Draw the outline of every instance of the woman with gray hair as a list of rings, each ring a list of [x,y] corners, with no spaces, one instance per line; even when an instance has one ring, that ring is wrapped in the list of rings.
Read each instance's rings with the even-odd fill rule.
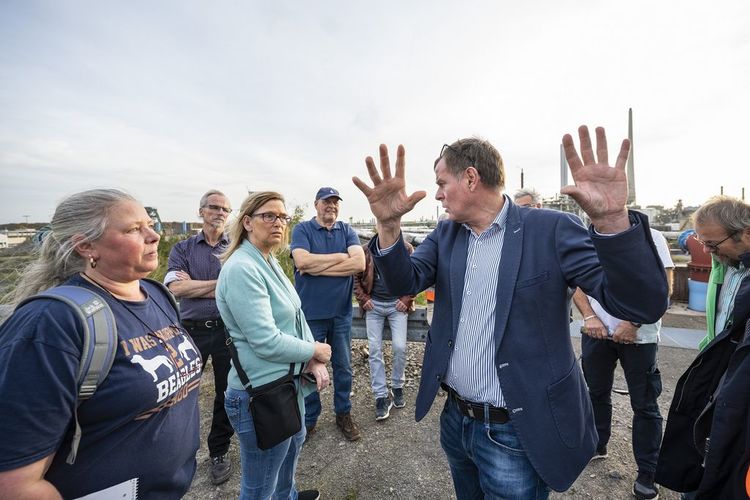
[[[79,401],[78,377],[85,341],[80,312],[62,301],[44,297],[22,303],[0,329],[0,418],[3,424],[3,438],[0,442],[0,498],[75,498],[95,493],[97,497],[140,498],[181,498],[189,487],[196,467],[195,457],[199,438],[197,398],[202,362],[192,341],[179,325],[177,313],[167,292],[160,285],[143,279],[158,266],[157,246],[160,238],[143,206],[131,196],[116,189],[96,189],[72,195],[58,205],[36,260],[24,271],[11,299],[16,303],[61,284],[93,291],[112,312],[118,340],[112,366],[89,400]]]

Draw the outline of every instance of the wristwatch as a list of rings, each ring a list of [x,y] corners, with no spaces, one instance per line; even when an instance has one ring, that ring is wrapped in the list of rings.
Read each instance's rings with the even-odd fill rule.
[[[642,325],[642,323],[632,322],[634,321],[628,321],[636,328],[640,328]]]

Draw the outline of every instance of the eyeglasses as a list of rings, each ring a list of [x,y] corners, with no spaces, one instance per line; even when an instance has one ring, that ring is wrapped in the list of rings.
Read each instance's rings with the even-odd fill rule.
[[[291,222],[292,218],[286,214],[282,215],[277,215],[271,212],[260,213],[252,214],[251,217],[260,217],[265,223],[269,224],[273,224],[278,219],[281,223],[285,225]]]
[[[453,147],[445,143],[441,149],[440,154],[438,158],[435,162],[435,166],[437,165],[438,161],[442,158],[445,153],[446,149],[463,158],[473,165],[476,161],[474,159],[465,154]]]
[[[210,204],[209,204],[205,206],[205,207],[215,211],[222,211],[225,213],[230,214],[232,211],[232,209],[218,205]]]
[[[723,243],[731,238],[737,234],[737,231],[734,231],[726,237],[720,241],[715,243],[706,242],[695,236],[695,240],[697,241],[706,248],[711,251],[718,251],[719,246]]]

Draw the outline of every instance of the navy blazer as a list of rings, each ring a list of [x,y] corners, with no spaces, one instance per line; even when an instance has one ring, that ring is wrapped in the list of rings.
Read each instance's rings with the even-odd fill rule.
[[[530,461],[543,480],[554,490],[563,491],[570,487],[593,455],[598,440],[587,388],[571,344],[569,328],[570,288],[579,287],[616,317],[643,323],[654,323],[662,316],[668,306],[666,276],[649,231],[647,217],[637,212],[630,212],[631,228],[614,236],[601,236],[587,230],[575,215],[556,211],[516,207],[506,196],[505,202],[509,204],[498,280],[494,337],[497,374],[512,421]],[[443,220],[410,257],[402,245],[397,245],[385,256],[373,251],[375,262],[390,292],[395,295],[415,294],[431,286],[435,287],[434,313],[426,341],[420,386],[416,404],[416,421],[421,420],[429,410],[447,370],[456,335],[461,306],[467,256],[468,232],[464,225]],[[378,239],[370,242],[374,250]]]

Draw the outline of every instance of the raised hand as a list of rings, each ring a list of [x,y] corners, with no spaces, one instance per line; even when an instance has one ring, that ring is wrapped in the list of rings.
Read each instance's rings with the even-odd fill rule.
[[[405,189],[405,151],[402,145],[398,145],[395,172],[395,176],[392,177],[388,149],[382,143],[379,148],[380,164],[380,174],[376,168],[373,158],[368,156],[365,161],[370,178],[374,187],[370,187],[356,176],[352,178],[353,183],[360,189],[367,198],[372,212],[379,224],[399,224],[402,216],[412,210],[416,203],[426,196],[426,191],[417,191],[407,197]]]
[[[561,193],[571,195],[590,218],[595,228],[602,233],[615,233],[623,231],[630,227],[626,209],[627,193],[627,178],[625,169],[630,149],[630,143],[628,139],[623,140],[614,168],[609,165],[607,144],[605,132],[602,127],[596,127],[596,158],[595,158],[588,129],[585,125],[578,128],[580,143],[581,157],[577,153],[572,137],[567,133],[563,138],[563,146],[575,185],[562,188]]]

